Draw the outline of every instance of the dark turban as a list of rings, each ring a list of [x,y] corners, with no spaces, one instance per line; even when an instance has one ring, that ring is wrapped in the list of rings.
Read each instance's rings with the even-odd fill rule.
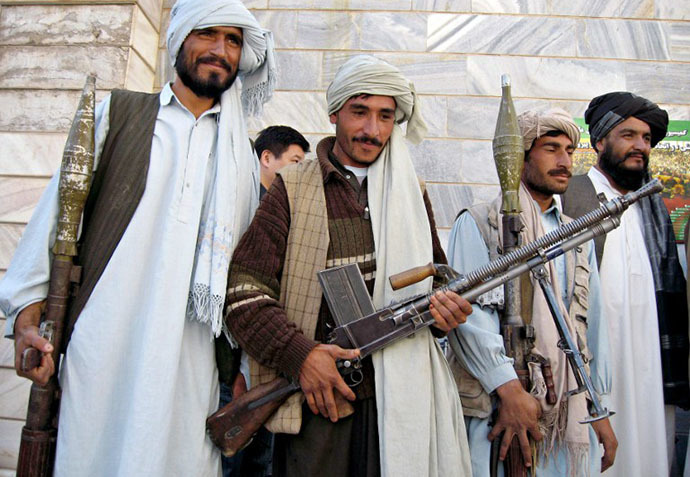
[[[612,92],[594,98],[590,103],[585,113],[585,120],[589,127],[590,138],[592,146],[596,151],[596,143],[607,135],[617,125],[630,117],[634,117],[648,124],[651,131],[651,146],[655,147],[657,143],[665,137],[669,121],[667,112],[654,103],[644,98],[628,92]]]

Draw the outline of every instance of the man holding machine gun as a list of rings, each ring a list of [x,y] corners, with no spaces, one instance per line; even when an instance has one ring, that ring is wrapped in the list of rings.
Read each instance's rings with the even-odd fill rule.
[[[264,198],[253,221],[233,255],[228,286],[226,321],[233,335],[251,357],[252,386],[274,379],[277,371],[299,382],[302,392],[293,395],[266,424],[275,434],[274,475],[374,476],[379,475],[468,475],[471,470],[460,404],[451,373],[431,332],[439,337],[464,322],[472,306],[453,292],[432,296],[431,312],[437,323],[363,360],[363,381],[351,390],[337,371],[336,358],[354,359],[359,352],[325,344],[334,322],[322,294],[314,271],[357,262],[377,310],[392,301],[431,290],[431,278],[395,293],[391,290],[388,276],[430,262],[446,261],[437,236],[428,196],[416,176],[399,124],[407,121],[407,139],[418,143],[426,130],[413,86],[396,68],[373,56],[362,55],[349,59],[338,71],[327,92],[330,120],[337,133],[317,144],[317,159],[282,169]],[[353,416],[342,417],[347,405],[355,407]]]
[[[271,96],[275,81],[272,34],[262,28],[239,0],[180,0],[172,7],[166,45],[178,76],[157,95],[115,90],[96,110],[96,171],[86,209],[79,259],[83,269],[81,288],[71,305],[70,318],[78,317],[61,370],[62,395],[55,474],[71,476],[120,475],[147,475],[218,476],[221,457],[205,433],[205,419],[218,407],[218,375],[214,357],[213,337],[222,333],[222,315],[230,253],[250,221],[259,199],[258,164],[246,131],[244,110],[256,113]],[[49,278],[49,246],[54,239],[58,200],[56,173],[25,232],[0,289],[0,304],[8,317],[7,334],[14,333],[17,373],[43,384],[54,371],[52,359],[45,353],[39,368],[22,372],[20,358],[27,346],[49,353],[51,344],[37,334],[41,303],[46,297]]]
[[[688,332],[686,287],[678,257],[674,233],[667,209],[659,195],[653,195],[632,206],[633,211],[623,215],[620,227],[608,235],[595,239],[596,253],[601,272],[603,306],[608,322],[612,354],[618,358],[612,362],[613,387],[611,393],[611,406],[618,414],[611,419],[621,439],[618,463],[613,470],[614,475],[627,476],[668,475],[674,447],[675,423],[675,405],[687,408],[689,404],[688,371]],[[598,207],[603,194],[610,200],[639,187],[649,180],[648,166],[651,149],[665,136],[668,125],[668,114],[651,101],[628,92],[613,92],[594,98],[585,113],[592,145],[598,156],[598,162],[586,175],[573,177],[571,186],[563,197],[564,212],[578,216]]]
[[[529,364],[530,392],[524,390],[505,351],[496,310],[503,298],[499,288],[485,295],[466,324],[452,332],[449,338],[456,355],[450,358],[453,367],[463,376],[459,383],[465,411],[474,477],[484,477],[490,474],[490,442],[504,432],[498,456],[502,461],[515,434],[518,438],[525,464],[531,466],[532,456],[528,435],[538,442],[536,476],[595,475],[613,465],[617,443],[608,419],[596,420],[591,427],[578,423],[588,415],[586,393],[568,396],[567,391],[577,388],[573,372],[558,344],[559,336],[541,289],[535,281],[524,274],[521,279],[522,297],[521,315],[525,324],[533,326],[535,339],[527,360]],[[571,174],[572,156],[580,137],[579,129],[567,112],[557,109],[544,112],[527,111],[518,117],[518,125],[524,142],[525,162],[519,191],[523,244],[542,236],[570,219],[562,215],[553,195],[566,191]],[[602,398],[610,391],[606,326],[601,313],[598,276],[593,249],[589,243],[549,262],[547,269],[571,334],[578,344],[583,355],[588,358],[594,386]],[[490,204],[481,204],[461,213],[451,231],[449,247],[450,264],[460,273],[470,271],[497,257],[500,249],[501,197]],[[489,423],[491,403],[487,393],[496,392],[498,400],[498,418],[491,429]],[[480,397],[472,400],[466,399],[472,385]],[[599,459],[597,439],[604,444],[604,457]]]

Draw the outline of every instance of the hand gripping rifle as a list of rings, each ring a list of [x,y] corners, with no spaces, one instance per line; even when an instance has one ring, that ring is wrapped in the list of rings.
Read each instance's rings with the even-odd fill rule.
[[[89,191],[94,160],[94,130],[95,76],[89,76],[86,81],[64,150],[60,173],[59,190],[59,208],[56,240],[53,250],[54,255],[46,304],[41,319],[40,334],[53,345],[52,357],[56,370],[44,387],[34,383],[31,388],[26,424],[22,430],[17,470],[17,477],[40,477],[53,475],[60,394],[58,375],[67,307],[72,283],[78,282],[81,268],[73,264],[73,259],[77,254],[77,236],[83,208]],[[27,348],[22,355],[22,369],[28,371],[38,366],[41,360],[41,352],[34,348]]]
[[[378,310],[374,309],[357,264],[351,264],[319,272],[319,279],[327,302],[337,325],[329,337],[329,343],[346,348],[360,348],[360,356],[353,360],[338,360],[337,367],[349,385],[356,386],[361,380],[361,359],[434,323],[434,319],[428,310],[432,293],[419,295],[400,303],[395,303]],[[429,265],[415,268],[391,277],[390,281],[394,289],[409,285],[427,277],[437,271],[455,277],[446,285],[434,291],[450,290],[473,302],[482,294],[590,240],[594,237],[608,232],[620,224],[620,214],[634,202],[662,189],[661,182],[654,180],[640,189],[605,203],[599,208],[463,276],[459,275],[446,266]],[[253,388],[212,415],[207,420],[207,430],[212,440],[226,456],[232,456],[249,442],[252,436],[288,396],[299,389],[299,385],[283,377]],[[602,407],[587,375],[579,352],[569,336],[567,326],[558,328],[566,337],[561,345],[579,377],[580,391],[587,390],[593,403],[590,413],[593,419],[601,419],[610,414]]]

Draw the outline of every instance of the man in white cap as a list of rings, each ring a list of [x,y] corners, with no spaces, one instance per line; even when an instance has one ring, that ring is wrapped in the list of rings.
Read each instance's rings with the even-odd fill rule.
[[[461,378],[459,382],[467,422],[474,477],[488,477],[490,473],[490,441],[501,436],[499,458],[503,461],[514,435],[518,437],[524,461],[529,466],[536,464],[536,475],[553,476],[580,476],[597,475],[612,465],[615,457],[617,442],[608,419],[597,421],[590,427],[578,422],[589,415],[585,393],[568,396],[566,392],[578,387],[563,351],[558,347],[559,336],[540,285],[524,274],[521,281],[521,314],[525,323],[534,327],[535,342],[529,357],[531,394],[524,390],[504,349],[497,310],[503,300],[502,294],[490,293],[482,306],[474,305],[475,311],[466,325],[455,330],[448,338],[454,353],[450,356],[451,365]],[[566,111],[554,109],[546,111],[526,111],[517,118],[525,148],[525,162],[519,190],[523,245],[571,220],[562,214],[554,196],[567,190],[572,171],[572,157],[580,138],[579,128]],[[571,334],[588,362],[594,387],[605,404],[611,387],[607,328],[601,310],[599,277],[592,243],[588,243],[550,262],[546,267]],[[480,204],[460,213],[449,238],[449,261],[458,272],[467,273],[498,257],[500,246],[501,196],[489,204]],[[488,393],[495,392],[498,416],[491,429],[489,419],[492,409]],[[539,442],[534,463],[528,436]],[[553,386],[549,389],[543,376],[553,375]],[[604,444],[604,456],[600,455],[598,442]]]
[[[248,225],[258,204],[259,182],[258,163],[246,132],[245,113],[256,113],[272,94],[275,78],[272,34],[262,29],[239,0],[179,0],[172,9],[166,45],[178,76],[157,95],[116,90],[96,108],[96,170],[85,213],[79,260],[84,269],[80,291],[70,306],[68,330],[71,334],[60,377],[62,392],[55,474],[72,476],[123,475],[219,475],[220,456],[205,434],[205,420],[218,406],[218,375],[214,357],[213,337],[221,334],[227,272],[231,251]],[[50,345],[36,333],[41,305],[46,296],[58,203],[56,173],[31,220],[0,288],[0,304],[7,317],[7,335],[14,334],[18,374],[43,384],[55,369],[48,353]],[[20,370],[19,357],[31,345],[45,353],[40,367],[27,373]],[[239,75],[243,87],[233,80]]]
[[[376,308],[431,289],[431,278],[394,293],[388,281],[389,275],[429,262],[446,261],[437,236],[428,196],[417,179],[399,124],[407,121],[407,139],[418,142],[426,132],[413,86],[394,66],[370,55],[351,57],[338,71],[327,93],[330,120],[336,127],[336,136],[323,139],[317,147],[317,159],[282,169],[262,201],[254,220],[234,253],[228,284],[226,321],[234,337],[251,357],[252,386],[273,379],[279,372],[299,382],[302,392],[293,395],[266,424],[276,435],[273,469],[275,475],[373,476],[378,475],[468,475],[470,468],[462,412],[450,371],[432,334],[443,335],[465,321],[471,305],[454,293],[435,294],[430,311],[436,320],[435,325],[363,359],[363,382],[351,390],[336,370],[335,358],[354,358],[359,352],[324,344],[334,324],[314,272],[346,263],[358,263]],[[351,401],[355,413],[346,418],[340,413],[342,397]]]

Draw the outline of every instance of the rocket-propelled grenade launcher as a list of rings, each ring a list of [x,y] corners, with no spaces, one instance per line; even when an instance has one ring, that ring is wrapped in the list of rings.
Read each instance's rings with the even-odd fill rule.
[[[90,186],[94,160],[94,133],[95,75],[87,78],[64,150],[60,171],[58,220],[48,294],[40,326],[40,334],[53,344],[52,357],[56,370],[45,387],[34,383],[31,388],[26,424],[22,430],[17,472],[17,477],[39,477],[52,475],[55,452],[60,389],[57,376],[60,362],[60,354],[63,350],[63,333],[71,287],[78,282],[81,269],[72,262],[77,253],[77,237],[82,214]],[[41,351],[29,347],[22,356],[22,369],[29,372],[41,363]]]

